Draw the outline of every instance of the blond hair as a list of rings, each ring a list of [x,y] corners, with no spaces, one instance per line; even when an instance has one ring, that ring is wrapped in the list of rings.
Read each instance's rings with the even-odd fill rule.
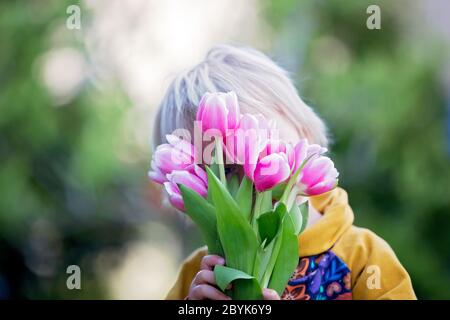
[[[210,50],[203,61],[191,69],[177,76],[170,85],[159,107],[155,122],[153,138],[153,148],[165,141],[165,135],[171,133],[177,129],[184,128],[192,131],[198,104],[201,98],[205,92],[223,92],[234,91],[237,95],[241,111],[254,114],[260,113],[268,117],[275,112],[281,114],[286,121],[291,124],[300,137],[305,137],[312,143],[317,143],[324,147],[328,146],[327,132],[325,124],[313,110],[301,100],[286,71],[264,54],[251,48],[242,48],[225,45],[217,45]]]

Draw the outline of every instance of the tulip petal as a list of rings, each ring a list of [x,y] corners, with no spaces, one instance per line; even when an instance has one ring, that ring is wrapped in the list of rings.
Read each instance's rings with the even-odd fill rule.
[[[206,92],[202,97],[199,103],[199,104],[196,116],[196,121],[202,121],[202,118],[205,111],[205,108],[207,101],[209,98],[211,94],[212,93]]]
[[[312,156],[315,156],[312,158],[316,158],[327,152],[327,148],[325,148],[317,144],[312,144],[308,146],[307,156],[308,158]]]
[[[174,135],[166,135],[166,138],[170,145],[176,149],[178,151],[189,156],[193,159],[195,155],[195,150],[194,145],[193,145],[189,142],[178,137]]]
[[[165,174],[178,169],[182,169],[189,165],[193,163],[193,159],[188,155],[178,150],[167,144],[165,144],[158,147],[155,152],[153,158],[155,166],[159,168],[161,172]]]
[[[207,194],[207,189],[205,184],[203,180],[195,175],[187,171],[181,170],[177,170],[167,175],[167,179],[171,182],[177,184],[181,184],[193,190],[205,198]]]
[[[245,144],[244,157],[244,172],[246,176],[253,180],[254,172],[256,167],[260,152],[259,151],[258,145],[258,141],[256,136],[249,136]]]
[[[286,157],[279,154],[272,154],[261,159],[256,166],[254,174],[254,179],[255,186],[258,192],[260,192],[271,189],[276,185],[280,183],[285,181],[290,175],[290,168]]]
[[[306,139],[301,139],[294,147],[290,153],[288,154],[289,158],[289,162],[291,169],[292,173],[294,174],[297,170],[303,163],[307,157],[307,153],[309,149],[308,143]]]
[[[262,155],[260,156],[266,156],[275,153],[288,153],[289,145],[290,144],[288,144],[282,140],[278,139],[268,139],[265,144],[265,146],[263,150],[262,151]]]
[[[153,181],[157,183],[162,184],[167,181],[167,179],[166,177],[155,164],[153,160],[151,163],[151,168],[153,169],[148,172],[148,177]]]
[[[171,182],[165,182],[164,185],[169,197],[169,202],[176,208],[182,211],[185,211],[184,204],[180,191],[177,185]]]
[[[321,181],[326,175],[328,170],[331,170],[334,166],[332,160],[327,157],[322,156],[311,160],[306,164],[301,173],[300,180],[303,184],[311,186]]]
[[[337,182],[334,178],[333,180],[324,181],[317,184],[310,188],[306,189],[306,194],[310,196],[318,195],[329,191],[333,189],[337,184]]]
[[[247,114],[243,114],[240,120],[238,127],[239,129],[246,130],[252,129],[257,130],[259,129],[258,121],[257,117],[251,114],[245,113]]]
[[[225,98],[226,106],[228,110],[228,129],[235,129],[238,125],[238,124],[240,117],[240,110],[237,97],[235,93],[235,92],[232,91],[225,94]]]
[[[202,124],[202,132],[214,129],[219,130],[223,137],[225,137],[228,125],[227,117],[228,113],[225,103],[224,99],[217,95],[212,94],[206,101],[202,110],[203,110],[199,120]]]
[[[193,164],[188,169],[188,171],[200,178],[204,183],[206,186],[207,184],[207,176],[206,171],[203,170],[200,166]]]
[[[321,194],[329,191],[334,188],[337,184],[337,178],[339,174],[334,166],[333,162],[327,157],[321,156],[308,161],[308,162],[302,170],[299,179],[298,186],[301,194],[307,195],[311,196]]]

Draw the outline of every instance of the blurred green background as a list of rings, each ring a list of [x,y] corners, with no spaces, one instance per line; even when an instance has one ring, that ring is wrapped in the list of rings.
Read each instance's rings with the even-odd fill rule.
[[[197,231],[186,219],[160,203],[159,188],[146,180],[151,155],[150,138],[153,114],[173,73],[198,63],[211,45],[222,42],[253,46],[264,51],[289,70],[301,95],[327,122],[333,139],[332,156],[341,175],[340,183],[349,193],[357,224],[371,229],[388,241],[410,274],[418,297],[429,299],[450,299],[450,26],[450,4],[446,1],[296,1],[292,0],[204,1],[1,1],[0,9],[0,299],[103,298],[162,298],[172,283],[180,261],[202,243]],[[68,290],[66,268],[74,264],[80,266],[82,273],[81,290]],[[372,3],[381,7],[381,31],[366,28],[367,8]],[[78,5],[81,10],[81,29],[69,29],[66,23],[68,5]]]

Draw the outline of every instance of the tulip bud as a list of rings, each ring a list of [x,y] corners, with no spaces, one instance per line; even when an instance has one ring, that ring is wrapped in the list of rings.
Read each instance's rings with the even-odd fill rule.
[[[240,117],[240,113],[239,106],[236,94],[234,92],[222,93],[206,93],[202,98],[199,105],[196,117],[197,121],[201,122],[201,128],[202,132],[206,132],[208,130],[218,130],[222,137],[226,137],[229,132],[237,127]]]
[[[329,191],[336,187],[337,183],[338,173],[331,159],[327,157],[323,156],[319,156],[308,161],[305,165],[301,171],[297,184],[299,188],[301,194],[305,195],[310,196],[321,194]]]
[[[258,192],[262,192],[268,190],[272,188],[278,184],[284,182],[289,178],[290,174],[290,169],[286,155],[283,153],[274,153],[263,158],[259,160],[256,166],[253,179],[255,187]]]
[[[194,165],[185,170],[178,170],[174,171],[166,176],[168,181],[164,183],[165,188],[169,196],[169,200],[171,204],[179,210],[184,211],[184,205],[180,190],[178,186],[180,184],[187,187],[191,189],[203,197],[207,197],[207,188],[206,173],[199,166]]]
[[[193,145],[173,135],[167,135],[166,137],[169,143],[160,145],[155,150],[151,163],[151,171],[149,171],[148,175],[150,179],[157,183],[162,184],[167,181],[166,175],[175,170],[182,170],[192,165],[195,160],[195,150]]]

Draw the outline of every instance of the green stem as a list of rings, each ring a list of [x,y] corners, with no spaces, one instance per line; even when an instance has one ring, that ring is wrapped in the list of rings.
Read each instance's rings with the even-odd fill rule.
[[[222,183],[226,188],[227,184],[224,165],[223,158],[223,153],[221,137],[215,137],[215,147],[216,163],[218,164],[219,170],[220,179]]]
[[[291,190],[296,181],[297,178],[300,171],[300,167],[299,170],[292,176],[288,182],[280,200],[281,203],[287,204],[287,201]]]
[[[287,185],[283,193],[281,199],[280,197],[280,202],[285,203],[283,204],[287,205],[287,201],[290,194],[292,188],[296,182],[297,179],[301,171],[306,164],[314,155],[311,155],[311,156],[304,160],[304,161],[302,164],[292,176],[289,180]]]
[[[263,193],[261,193],[257,192],[256,195],[255,203],[251,221],[252,226],[256,233],[257,229],[257,223],[256,221],[259,216],[261,213],[261,206],[263,198]]]
[[[258,278],[257,279],[260,284],[262,284],[263,278],[268,265],[269,265],[270,259],[272,255],[274,244],[275,241],[270,242],[265,248],[260,247],[258,253],[260,256],[258,266],[255,262],[255,264],[253,275]]]
[[[297,186],[293,186],[293,187],[288,197],[286,205],[287,211],[288,212],[289,212],[294,204],[297,197],[299,188]]]
[[[269,284],[275,264],[277,259],[281,244],[281,232],[280,232],[273,241],[274,241],[273,247],[269,249],[271,250],[270,255],[269,261],[263,275],[260,283],[262,288],[267,288]]]

